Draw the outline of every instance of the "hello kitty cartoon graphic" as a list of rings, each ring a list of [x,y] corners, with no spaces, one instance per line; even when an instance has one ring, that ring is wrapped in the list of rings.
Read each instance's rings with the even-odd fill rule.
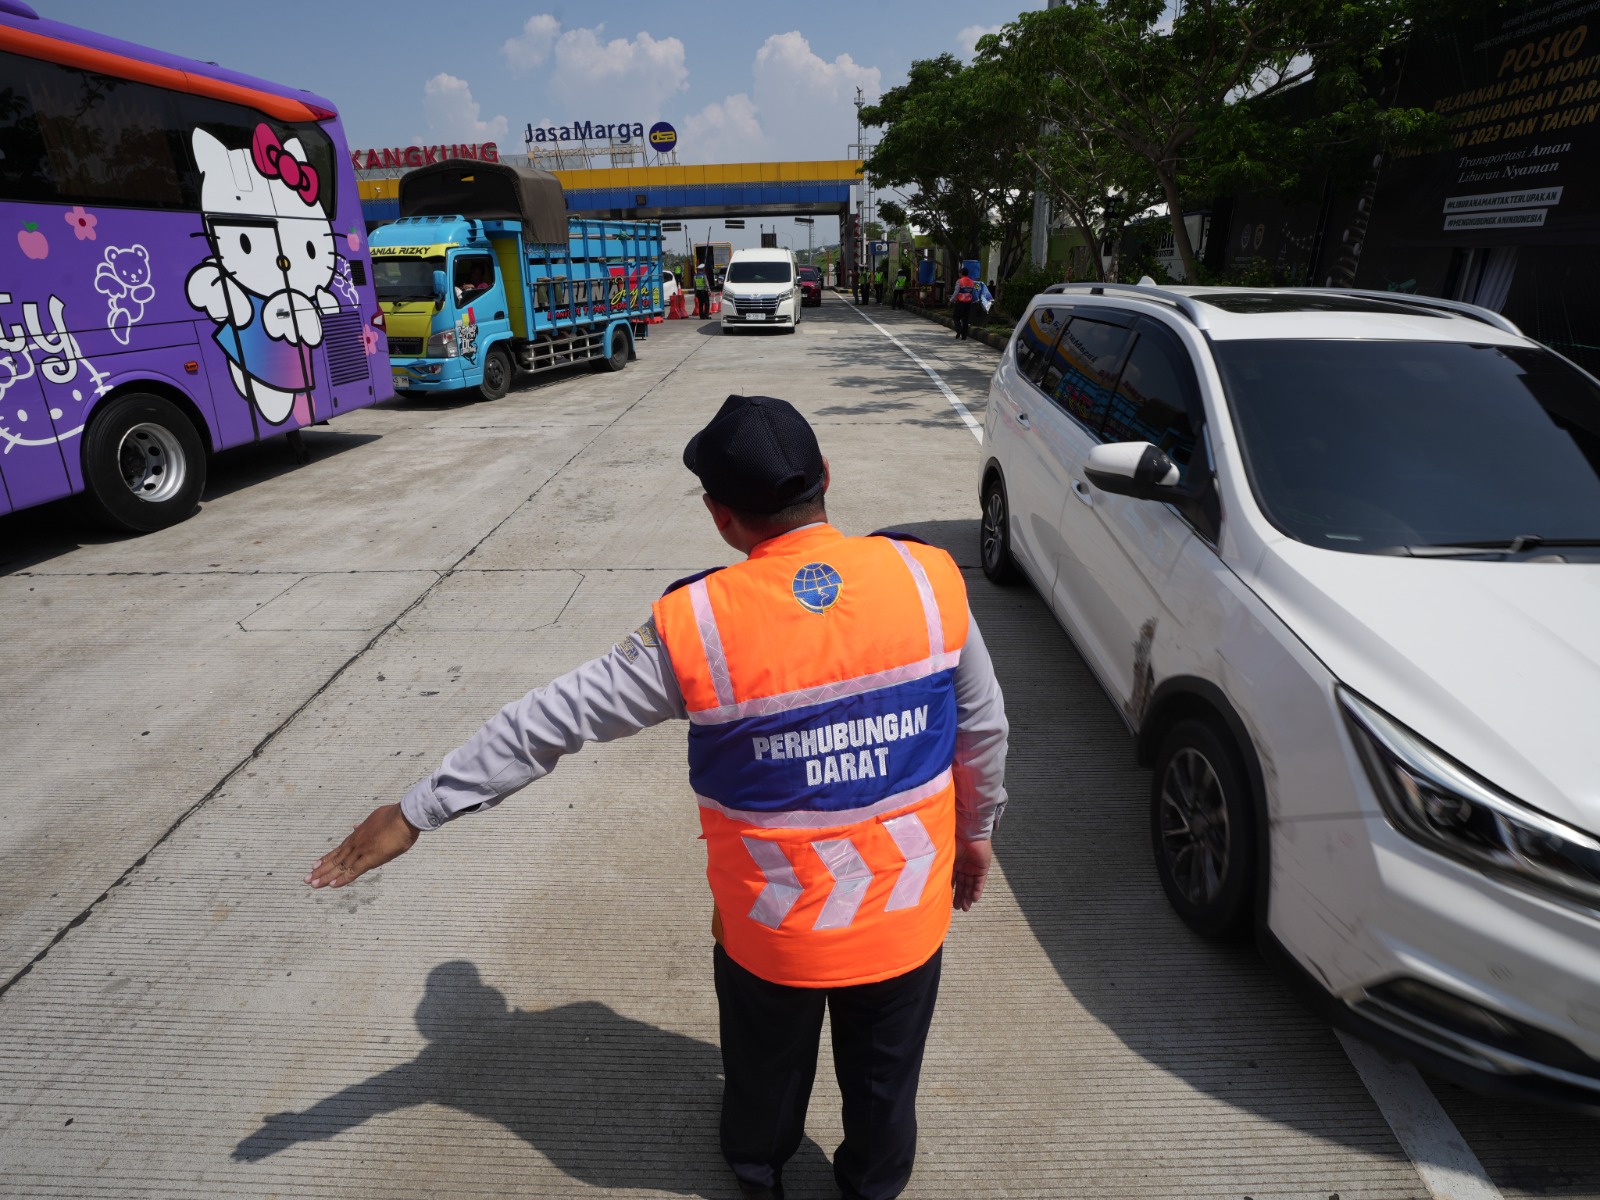
[[[330,289],[339,266],[331,223],[317,202],[324,185],[296,137],[283,143],[265,123],[256,126],[250,149],[229,150],[215,136],[196,128],[192,138],[195,157],[203,176],[201,202],[211,253],[187,276],[186,291],[190,303],[219,323],[214,338],[228,358],[235,387],[269,425],[308,425],[313,418],[309,396],[316,382],[312,349],[323,342],[322,314],[338,312],[340,305]]]

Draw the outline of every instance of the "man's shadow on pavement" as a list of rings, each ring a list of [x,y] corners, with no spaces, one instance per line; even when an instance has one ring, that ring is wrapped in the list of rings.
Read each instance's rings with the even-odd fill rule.
[[[541,1011],[510,1009],[500,991],[484,983],[471,962],[450,961],[433,968],[415,1018],[429,1044],[416,1058],[319,1101],[305,1111],[273,1114],[233,1149],[235,1161],[259,1161],[301,1142],[328,1140],[374,1117],[419,1104],[440,1104],[499,1123],[574,1178],[599,1188],[713,1196],[736,1195],[732,1174],[721,1157],[717,1136],[722,1088],[718,1047],[621,1016],[599,1002],[579,1002]],[[786,1172],[786,1177],[832,1178],[822,1149],[808,1138]]]

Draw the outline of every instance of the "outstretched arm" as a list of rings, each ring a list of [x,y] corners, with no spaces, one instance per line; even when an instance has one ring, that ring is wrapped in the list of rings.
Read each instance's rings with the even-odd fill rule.
[[[377,808],[339,847],[318,861],[305,881],[314,887],[342,886],[410,849],[421,830],[434,829],[460,815],[488,808],[552,771],[561,757],[590,742],[609,742],[687,713],[670,661],[651,620],[604,655],[509,704],[483,725],[467,743],[446,755],[439,769],[415,786],[400,803]]]

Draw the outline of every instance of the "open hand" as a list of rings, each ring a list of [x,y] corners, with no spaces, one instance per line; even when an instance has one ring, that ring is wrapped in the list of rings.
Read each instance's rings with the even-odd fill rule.
[[[363,874],[396,858],[410,849],[419,836],[419,831],[407,822],[398,803],[379,807],[363,820],[337,848],[317,861],[304,881],[313,888],[341,887],[352,882]]]
[[[957,839],[954,867],[954,906],[965,913],[981,898],[986,878],[992,859],[992,846],[989,840],[968,842]]]

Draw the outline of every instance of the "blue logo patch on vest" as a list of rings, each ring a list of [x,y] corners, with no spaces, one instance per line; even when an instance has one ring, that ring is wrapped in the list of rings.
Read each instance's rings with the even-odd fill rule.
[[[812,613],[823,613],[836,603],[842,589],[842,579],[833,567],[824,563],[811,563],[799,568],[792,582],[793,595],[803,608]]]

